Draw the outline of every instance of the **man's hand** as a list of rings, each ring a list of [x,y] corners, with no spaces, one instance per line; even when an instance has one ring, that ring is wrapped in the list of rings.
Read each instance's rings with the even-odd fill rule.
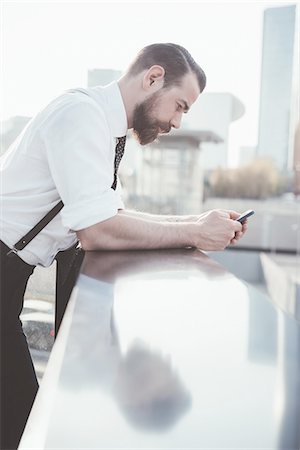
[[[236,243],[245,233],[248,227],[248,221],[247,219],[243,222],[242,226],[242,230],[237,232],[235,235],[235,237],[231,240],[230,244],[236,244]],[[224,210],[224,211],[229,213],[231,219],[235,220],[239,217],[240,213],[235,212],[237,211],[229,210]]]
[[[239,213],[229,210],[212,210],[200,215],[195,224],[197,228],[195,239],[194,246],[203,250],[211,251],[222,250],[226,248],[230,244],[235,244],[243,235],[247,227],[246,223],[242,225],[235,220],[239,217]]]

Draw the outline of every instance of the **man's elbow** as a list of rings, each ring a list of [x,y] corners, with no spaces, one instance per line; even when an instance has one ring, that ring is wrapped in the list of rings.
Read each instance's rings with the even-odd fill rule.
[[[86,251],[104,250],[108,250],[113,248],[113,235],[112,228],[114,228],[113,223],[108,223],[113,221],[113,218],[100,223],[94,225],[83,230],[77,231],[77,236],[81,244],[82,249]]]
[[[84,251],[91,251],[99,249],[98,247],[97,249],[96,243],[87,236],[83,236],[79,237],[79,239],[81,247]],[[77,234],[78,235],[78,232]]]

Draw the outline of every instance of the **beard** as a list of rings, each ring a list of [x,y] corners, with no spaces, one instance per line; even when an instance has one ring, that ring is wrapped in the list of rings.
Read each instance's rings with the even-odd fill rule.
[[[165,122],[161,122],[153,117],[153,113],[157,104],[157,101],[160,95],[159,93],[156,93],[136,106],[133,113],[133,135],[138,141],[141,145],[146,145],[155,141],[160,133],[167,133],[171,130],[170,124]]]

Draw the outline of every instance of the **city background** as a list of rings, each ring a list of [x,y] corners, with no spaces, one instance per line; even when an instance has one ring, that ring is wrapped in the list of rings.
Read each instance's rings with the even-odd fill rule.
[[[2,20],[1,153],[5,152],[33,116],[55,96],[72,87],[103,85],[119,78],[137,51],[145,45],[155,42],[176,42],[186,47],[207,73],[208,86],[184,118],[181,128],[161,137],[159,141],[142,149],[129,133],[120,173],[127,207],[150,212],[170,214],[198,214],[211,208],[225,208],[238,210],[255,209],[255,215],[250,220],[248,233],[235,247],[209,254],[242,279],[267,293],[279,307],[300,318],[300,269],[299,262],[300,240],[300,138],[299,111],[299,5],[295,2],[230,2],[159,3],[95,2],[91,3],[69,2],[2,2]],[[33,353],[50,349],[53,341],[53,308],[55,265],[46,270],[38,268],[28,287],[23,318],[32,343]],[[47,333],[42,334],[41,322]]]

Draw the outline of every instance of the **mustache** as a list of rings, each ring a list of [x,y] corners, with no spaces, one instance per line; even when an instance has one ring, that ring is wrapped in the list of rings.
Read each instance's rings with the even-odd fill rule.
[[[165,127],[160,127],[161,132],[164,133],[169,133],[171,129],[171,127],[169,126],[163,126]]]

